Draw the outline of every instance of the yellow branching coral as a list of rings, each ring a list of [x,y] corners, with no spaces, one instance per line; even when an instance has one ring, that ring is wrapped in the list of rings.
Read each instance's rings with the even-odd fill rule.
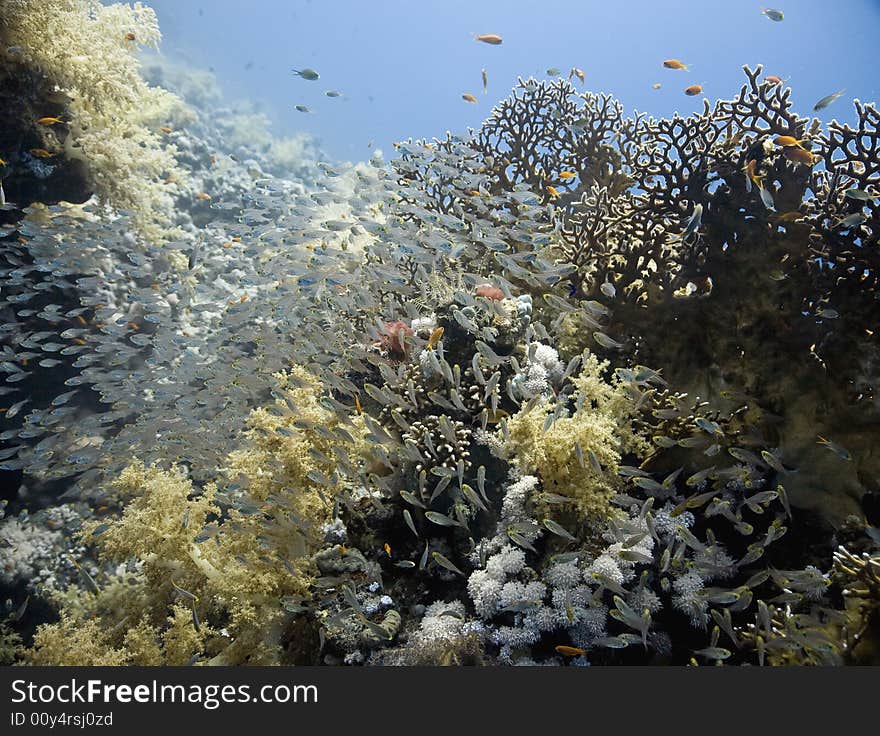
[[[0,0],[4,42],[19,49],[22,62],[40,71],[58,90],[69,96],[69,134],[62,144],[67,157],[86,161],[97,196],[114,209],[130,211],[135,226],[146,237],[157,240],[167,237],[173,201],[162,180],[167,177],[185,178],[175,159],[175,147],[163,144],[160,129],[170,118],[185,115],[183,103],[170,92],[147,85],[139,74],[138,46],[156,47],[161,37],[154,11],[138,3],[104,5],[96,0]]]
[[[601,377],[608,364],[585,352],[583,370],[572,382],[582,400],[571,415],[558,417],[545,431],[545,422],[555,407],[549,402],[527,412],[521,411],[508,420],[509,437],[505,448],[522,472],[538,474],[544,490],[574,499],[579,513],[587,522],[595,522],[608,517],[611,512],[610,497],[620,489],[617,473],[623,452],[640,452],[649,448],[645,440],[632,429],[633,403],[618,385],[607,382]]]
[[[133,461],[114,483],[120,497],[128,500],[118,520],[87,525],[83,535],[97,547],[102,564],[120,563],[115,574],[96,579],[97,593],[73,589],[61,598],[62,622],[42,627],[27,658],[35,663],[56,662],[158,664],[186,664],[197,656],[212,664],[272,664],[282,661],[281,643],[288,616],[281,601],[308,599],[312,568],[310,557],[321,541],[320,526],[332,518],[332,502],[321,491],[321,480],[337,477],[334,446],[327,433],[339,423],[337,416],[320,405],[322,385],[300,367],[278,375],[283,417],[264,408],[253,411],[245,447],[231,454],[224,473],[248,488],[220,493],[214,483],[198,489],[181,468],[161,469]],[[86,620],[99,635],[89,636],[93,649],[69,633]],[[353,420],[349,452],[363,441],[363,427]]]

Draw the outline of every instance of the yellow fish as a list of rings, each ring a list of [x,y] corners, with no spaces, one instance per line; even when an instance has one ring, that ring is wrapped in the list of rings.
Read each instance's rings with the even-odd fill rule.
[[[66,122],[56,117],[42,117],[37,119],[36,123],[42,125],[66,124],[64,123]]]
[[[427,345],[427,349],[432,349],[438,344],[444,333],[444,327],[440,326],[433,330],[429,338]]]
[[[560,654],[567,657],[574,657],[584,655],[586,654],[586,650],[582,648],[563,645],[559,645],[555,647],[555,651]]]
[[[564,171],[559,174],[560,179],[567,181],[577,177],[577,173],[568,171]]]

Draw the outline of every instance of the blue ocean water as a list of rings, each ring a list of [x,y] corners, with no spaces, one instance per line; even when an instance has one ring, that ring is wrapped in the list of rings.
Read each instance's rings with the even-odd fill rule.
[[[163,53],[214,71],[229,97],[250,99],[273,118],[278,135],[305,131],[317,137],[327,157],[354,160],[369,157],[368,143],[389,152],[391,142],[410,137],[434,137],[480,124],[495,102],[505,97],[519,76],[545,77],[554,66],[566,76],[573,66],[585,71],[585,88],[613,94],[627,107],[658,116],[699,111],[703,97],[683,95],[685,86],[701,83],[709,100],[732,97],[743,83],[742,64],[764,64],[764,72],[790,80],[795,110],[805,115],[820,97],[845,89],[843,97],[818,115],[823,119],[854,120],[851,99],[877,100],[876,44],[880,33],[880,3],[875,0],[800,0],[783,5],[784,21],[774,22],[762,13],[762,4],[745,0],[670,0],[660,3],[637,0],[621,3],[562,0],[531,2],[490,0],[470,1],[255,0],[247,4],[234,0],[153,0],[164,36]],[[473,33],[501,34],[504,44],[493,46],[473,41]],[[291,68],[318,69],[321,79],[307,82],[292,74]],[[689,72],[663,69],[666,58],[676,58],[692,66]],[[483,95],[481,77],[483,67],[488,74],[488,93]],[[461,100],[464,92],[477,96],[477,105]],[[343,97],[326,98],[325,90],[340,90]],[[306,105],[314,114],[296,112],[294,105]]]

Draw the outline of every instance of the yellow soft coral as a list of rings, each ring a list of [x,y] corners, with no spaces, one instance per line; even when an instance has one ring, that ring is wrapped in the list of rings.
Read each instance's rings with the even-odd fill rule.
[[[164,664],[185,664],[198,655],[212,664],[273,664],[282,661],[281,643],[288,617],[282,605],[283,598],[306,599],[312,582],[311,556],[321,541],[320,526],[332,518],[331,493],[323,494],[318,476],[308,477],[315,470],[328,479],[338,475],[334,451],[347,444],[352,463],[357,462],[364,435],[364,425],[354,417],[347,430],[354,442],[330,440],[327,433],[341,423],[337,416],[321,406],[322,385],[299,366],[277,376],[283,396],[278,401],[282,416],[264,409],[254,410],[243,448],[232,453],[224,470],[230,483],[222,497],[215,483],[197,489],[182,468],[149,467],[135,460],[115,480],[115,490],[126,505],[116,521],[86,524],[83,536],[97,547],[101,564],[120,563],[115,572],[97,577],[98,593],[75,588],[57,597],[62,609],[62,622],[43,627],[28,658],[33,662]],[[78,623],[89,622],[90,633],[101,627],[90,650],[79,637],[72,638],[70,652],[63,642]],[[234,480],[248,488],[235,490]]]
[[[599,362],[594,355],[585,352],[583,370],[572,381],[583,401],[570,416],[561,416],[545,430],[545,421],[555,406],[549,402],[528,412],[519,412],[510,418],[507,425],[509,433],[506,448],[517,465],[524,473],[536,473],[541,480],[544,490],[574,499],[579,513],[586,522],[598,522],[611,514],[610,498],[620,487],[617,473],[623,452],[647,449],[646,441],[631,430],[632,402],[619,386],[606,382],[602,377],[608,362]]]
[[[115,209],[130,211],[134,226],[146,237],[158,241],[170,235],[169,224],[174,202],[163,181],[166,177],[185,178],[176,163],[174,146],[163,144],[159,129],[172,117],[185,115],[183,103],[168,91],[148,86],[139,75],[138,46],[156,47],[161,37],[154,11],[138,3],[104,5],[94,0],[0,0],[3,41],[19,49],[23,63],[41,72],[58,90],[69,96],[69,134],[63,144],[67,157],[85,160],[98,198]]]

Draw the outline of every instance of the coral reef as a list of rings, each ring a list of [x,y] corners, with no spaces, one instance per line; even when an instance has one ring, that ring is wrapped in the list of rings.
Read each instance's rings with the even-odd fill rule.
[[[237,127],[261,129],[262,121],[243,114],[211,129],[203,119],[167,134],[202,195],[178,216],[179,234],[159,250],[136,238],[137,215],[110,218],[93,206],[29,205],[22,220],[4,227],[3,370],[10,398],[0,470],[27,473],[34,501],[54,483],[106,510],[85,522],[72,574],[43,579],[32,571],[58,555],[57,539],[19,515],[0,527],[18,546],[6,577],[44,597],[58,616],[18,643],[16,614],[3,625],[4,655],[35,664],[747,664],[832,664],[871,660],[876,633],[876,537],[863,521],[840,527],[836,557],[827,520],[837,523],[855,510],[875,467],[874,336],[863,333],[871,293],[853,294],[872,278],[876,210],[846,191],[876,186],[876,110],[858,104],[859,128],[821,125],[792,113],[787,90],[748,68],[741,93],[685,118],[626,117],[613,97],[577,92],[565,81],[522,80],[477,131],[432,142],[402,141],[390,167],[378,155],[357,166],[283,162],[283,151],[300,143],[235,139]],[[779,135],[814,141],[808,162],[773,142]],[[107,22],[152,17],[137,8],[108,11]],[[216,99],[203,78],[182,95]],[[847,276],[828,275],[827,259],[846,266]],[[218,150],[230,136],[239,162]],[[156,65],[153,76],[174,81],[172,72]]]

